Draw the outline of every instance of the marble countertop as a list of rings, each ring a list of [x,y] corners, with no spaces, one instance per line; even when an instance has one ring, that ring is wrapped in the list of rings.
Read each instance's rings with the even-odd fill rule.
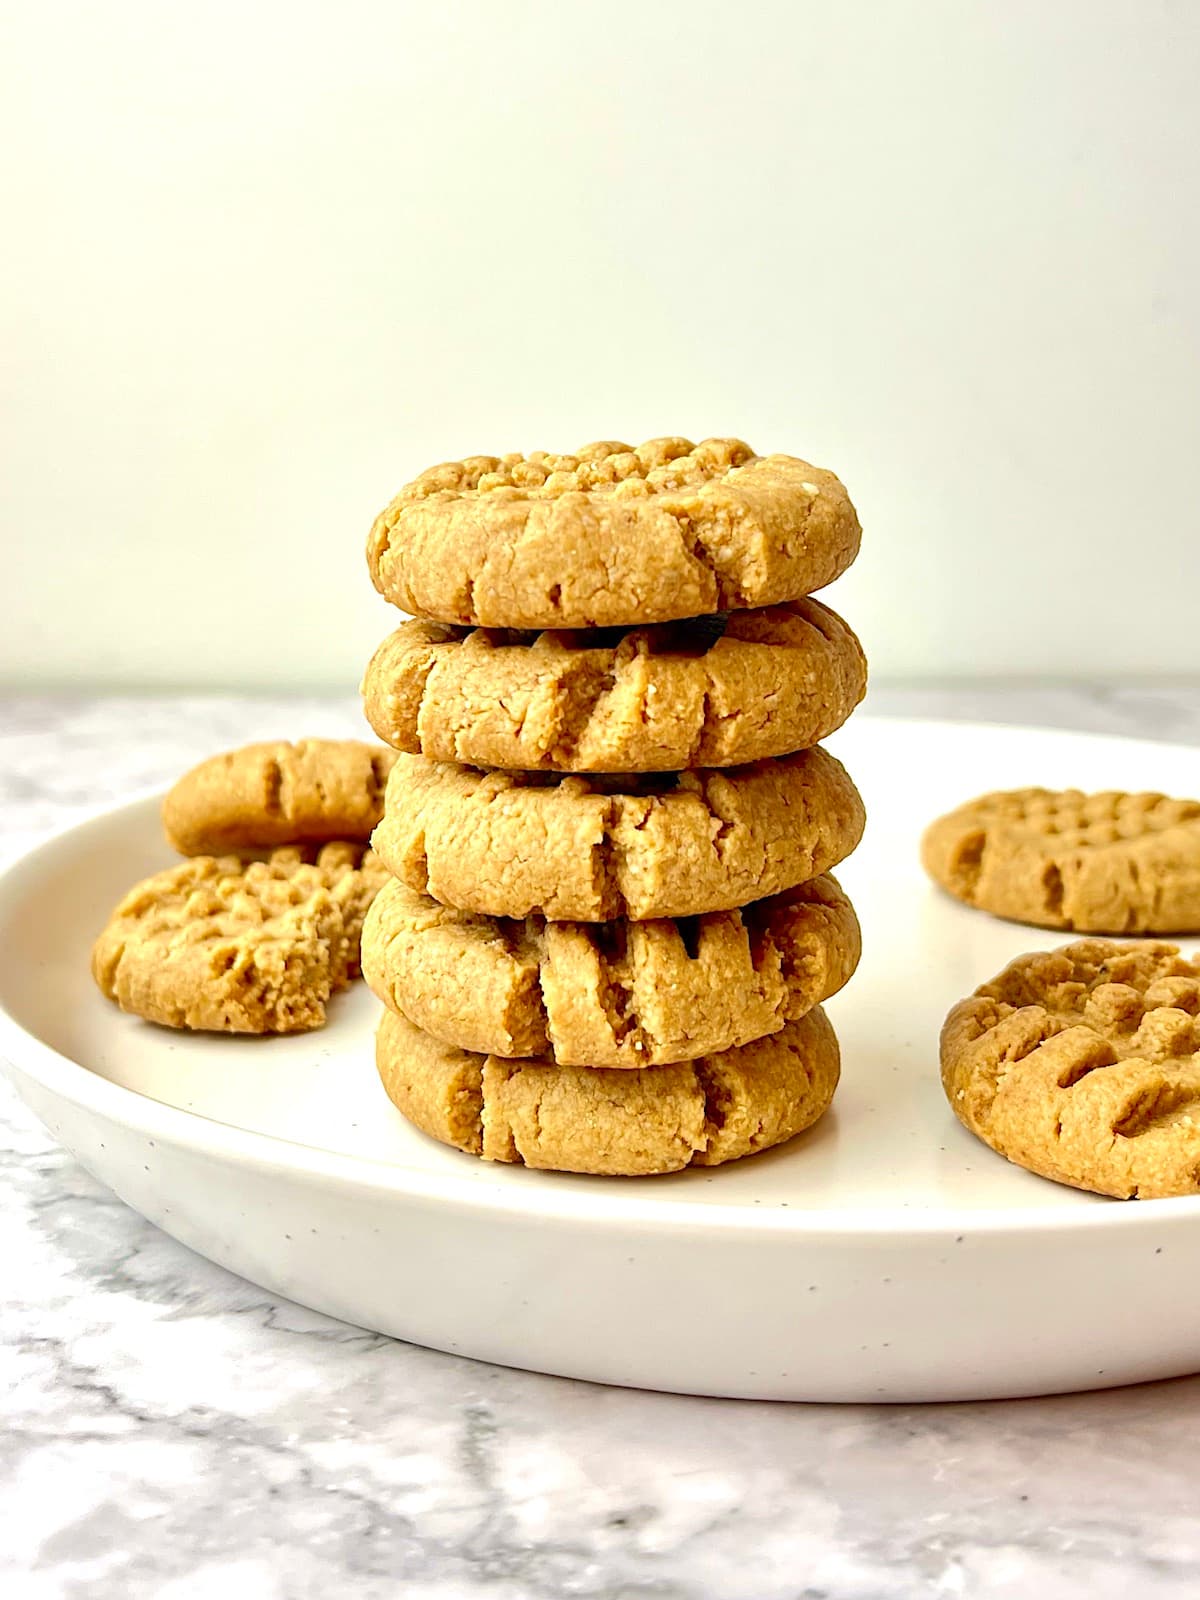
[[[1200,1513],[1194,1478],[1200,1378],[1092,1395],[981,1405],[834,1407],[715,1401],[615,1390],[480,1365],[360,1332],[279,1300],[199,1258],[130,1212],[63,1153],[0,1081],[0,1256],[5,1284],[0,1329],[0,1589],[20,1600],[312,1600],[343,1596],[451,1600],[592,1597],[616,1600],[900,1600],[961,1595],[976,1600],[1191,1600],[1200,1590]],[[358,731],[350,699],[91,698],[23,694],[0,701],[0,848],[7,858],[83,811],[167,779],[212,750],[261,736]],[[998,686],[872,689],[871,710],[1096,729],[1200,744],[1200,684],[1040,689]]]

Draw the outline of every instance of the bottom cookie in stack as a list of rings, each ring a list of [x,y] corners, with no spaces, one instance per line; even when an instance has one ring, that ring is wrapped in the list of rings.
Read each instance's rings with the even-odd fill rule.
[[[472,1053],[437,1040],[391,1010],[385,1010],[376,1037],[377,1067],[389,1098],[411,1123],[437,1140],[482,1158],[550,1170],[617,1176],[650,1175],[725,1163],[778,1145],[815,1124],[829,1107],[839,1078],[839,1049],[833,1028],[819,1006],[770,1035],[739,1047],[678,1064],[634,1069],[570,1066]]]

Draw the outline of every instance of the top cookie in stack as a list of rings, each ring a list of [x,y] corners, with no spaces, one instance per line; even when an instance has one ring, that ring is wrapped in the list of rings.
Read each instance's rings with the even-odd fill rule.
[[[826,872],[856,846],[863,826],[862,802],[842,767],[816,744],[844,721],[865,693],[866,661],[850,628],[809,594],[848,568],[859,547],[859,520],[838,478],[790,455],[756,456],[742,441],[669,439],[633,448],[607,441],[568,455],[477,457],[431,469],[402,491],[373,525],[367,551],[374,583],[391,602],[417,614],[380,645],[362,683],[368,720],[400,752],[374,843],[395,881],[380,894],[364,932],[364,973],[389,1009],[379,1031],[379,1068],[393,1101],[427,1133],[486,1157],[579,1171],[634,1174],[729,1160],[792,1136],[824,1112],[837,1079],[837,1044],[818,1006],[856,966],[860,939],[852,907]]]
[[[789,455],[758,456],[741,440],[662,438],[633,449],[613,441],[596,442],[571,455],[479,456],[429,469],[401,491],[377,519],[368,540],[368,560],[374,582],[385,598],[408,612],[443,622],[516,629],[622,627],[769,605],[805,596],[827,585],[848,568],[858,552],[861,529],[842,484],[833,474]]]

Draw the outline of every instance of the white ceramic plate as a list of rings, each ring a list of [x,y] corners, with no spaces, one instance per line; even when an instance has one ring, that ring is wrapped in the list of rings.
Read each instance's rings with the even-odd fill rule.
[[[315,1034],[266,1041],[176,1034],[123,1015],[96,993],[87,970],[90,941],[127,885],[170,861],[150,798],[64,831],[11,869],[0,885],[0,1045],[23,1097],[74,1156],[132,1206],[191,1247],[271,1290],[373,1330],[491,1361],[620,1384],[721,1395],[830,1400],[986,1398],[1105,1386],[1200,1370],[1200,1199],[1118,1204],[1054,1185],[1013,1168],[961,1130],[941,1097],[936,1038],[947,1007],[1019,952],[1059,940],[961,908],[927,885],[917,862],[917,837],[928,818],[978,791],[1027,783],[1198,791],[1200,755],[1194,750],[1061,733],[858,718],[831,743],[861,785],[871,818],[864,846],[840,872],[864,923],[865,953],[858,976],[829,1009],[843,1044],[843,1080],[832,1112],[808,1136],[728,1168],[647,1179],[590,1179],[485,1164],[434,1144],[408,1127],[382,1094],[371,1059],[376,1003],[363,986],[335,1004],[331,1025]]]

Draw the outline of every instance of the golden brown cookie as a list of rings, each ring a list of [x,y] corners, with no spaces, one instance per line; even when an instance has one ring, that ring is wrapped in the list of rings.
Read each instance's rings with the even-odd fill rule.
[[[378,997],[421,1029],[463,1049],[507,1057],[534,1056],[561,1064],[633,1069],[694,1058],[738,1046],[778,1030],[839,990],[857,967],[862,941],[853,907],[834,879],[826,875],[740,910],[712,913],[682,922],[545,923],[541,918],[515,922],[451,910],[391,879],[375,901],[363,934],[363,972]]]
[[[572,455],[479,456],[430,468],[402,490],[372,525],[367,551],[372,580],[384,597],[407,612],[444,622],[523,629],[625,626],[769,605],[807,595],[831,582],[851,564],[860,546],[860,525],[845,490],[835,475],[789,455],[758,456],[741,440],[660,438],[634,448],[610,440],[586,446]]]
[[[827,872],[856,847],[864,827],[863,801],[840,763],[819,747],[779,759],[728,769],[610,778],[491,772],[401,754],[389,780],[383,819],[372,840],[387,868],[409,887],[457,909],[516,919],[538,913],[552,920],[602,921],[687,916],[740,906]]]
[[[377,1034],[377,1066],[387,1094],[407,1119],[431,1137],[483,1158],[552,1170],[609,1175],[647,1175],[728,1162],[782,1143],[814,1124],[828,1108],[839,1078],[838,1040],[820,1007],[816,1008],[770,1037],[685,1064],[626,1071],[509,1060],[466,1052],[436,1040],[393,1012],[385,1010]]]
[[[243,1033],[295,1032],[323,1025],[327,999],[359,971],[359,945],[363,916],[386,875],[374,855],[359,844],[329,843],[307,861],[301,848],[280,849],[267,860],[247,863],[236,857],[197,857],[142,881],[119,904],[92,951],[92,973],[103,993],[126,1011],[170,1027]]]
[[[375,896],[391,879],[387,869],[374,851],[358,842],[335,841],[319,846],[314,845],[282,847],[272,852],[269,859],[272,864],[285,870],[301,864],[315,866],[319,869],[341,915],[343,926],[343,948],[341,958],[351,979],[361,976],[360,949],[364,922]]]
[[[1149,793],[1054,791],[1033,788],[984,795],[931,824],[922,843],[922,860],[931,877],[959,899],[996,915],[1039,926],[1094,933],[1163,933],[1200,931],[1200,802],[1176,800]]]
[[[1014,1163],[1063,1184],[1123,1198],[1149,1198],[1200,1193],[1200,964],[1182,958],[1174,946],[1156,942],[1126,943],[1087,939],[1051,952],[1022,956],[950,1012],[941,1035],[942,1079],[949,1102],[966,1128]]]
[[[368,839],[381,814],[383,791],[395,757],[393,750],[356,740],[305,739],[295,743],[277,742],[253,744],[206,759],[178,780],[163,800],[163,821],[168,840],[181,854],[192,855],[269,849],[284,844]]]
[[[635,772],[740,764],[813,746],[842,724],[866,692],[866,661],[857,638],[837,614],[810,598],[785,605],[607,634],[592,632],[507,633],[410,620],[383,642],[367,668],[362,687],[366,719],[385,742],[409,753],[479,765],[533,770]]]

